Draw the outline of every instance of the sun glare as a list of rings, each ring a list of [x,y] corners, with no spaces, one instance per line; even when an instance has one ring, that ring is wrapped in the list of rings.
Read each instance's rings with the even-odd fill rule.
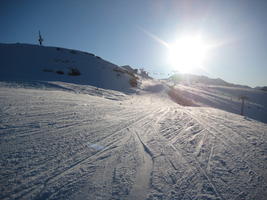
[[[198,68],[201,68],[206,57],[208,47],[201,37],[197,36],[189,36],[178,39],[175,43],[169,45],[169,61],[173,68],[177,70],[182,73],[188,73],[192,72]]]

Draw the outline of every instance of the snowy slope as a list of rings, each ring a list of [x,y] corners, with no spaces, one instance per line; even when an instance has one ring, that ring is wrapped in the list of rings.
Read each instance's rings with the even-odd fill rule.
[[[267,160],[267,125],[241,116],[213,108],[191,107],[183,107],[166,98],[165,87],[158,82],[154,84],[150,82],[144,83],[138,95],[124,95],[111,90],[98,90],[94,87],[88,87],[85,93],[77,93],[73,91],[83,91],[85,86],[71,84],[67,88],[66,83],[56,82],[52,83],[24,84],[1,82],[0,87],[0,150],[0,182],[1,188],[0,199],[82,199],[182,199],[237,200],[266,199],[267,193],[267,176],[266,172]],[[70,86],[76,90],[67,90]]]
[[[249,98],[245,102],[244,111],[244,115],[250,118],[263,122],[267,123],[267,92],[251,88],[222,86],[217,85],[195,84],[179,84],[174,87],[179,91],[182,96],[194,102],[195,105],[203,106],[207,106],[221,109],[233,113],[240,114],[241,110],[241,103],[240,96],[245,96]]]
[[[132,88],[128,81],[133,77],[126,73],[121,73],[115,70],[120,69],[118,66],[106,61],[99,57],[89,53],[75,50],[61,48],[40,46],[25,44],[0,44],[0,53],[1,57],[0,62],[0,80],[8,81],[13,80],[18,81],[27,81],[31,80],[46,81],[60,81],[79,84],[96,86],[97,87],[122,91],[127,92],[132,92]],[[81,75],[73,76],[68,75],[71,69],[78,69]]]

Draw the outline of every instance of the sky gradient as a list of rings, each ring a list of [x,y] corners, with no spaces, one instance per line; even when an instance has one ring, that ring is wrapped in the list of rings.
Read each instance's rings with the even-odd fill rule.
[[[220,44],[210,52],[204,65],[205,71],[196,71],[197,74],[207,75],[213,78],[221,78],[229,82],[248,85],[253,87],[267,85],[267,25],[267,1],[261,0],[185,0],[181,1],[147,0],[112,0],[50,0],[0,0],[0,43],[26,43],[37,44],[39,29],[44,37],[44,46],[57,46],[87,51],[100,56],[105,59],[118,65],[130,65],[136,68],[144,68],[153,74],[162,73],[157,77],[165,78],[175,70],[168,65],[168,49],[150,35],[153,35],[168,43],[172,43],[182,34],[193,34],[199,31],[206,40]]]

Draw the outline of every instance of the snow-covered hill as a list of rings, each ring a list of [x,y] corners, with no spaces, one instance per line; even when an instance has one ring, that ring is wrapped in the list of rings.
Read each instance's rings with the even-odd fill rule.
[[[123,69],[116,65],[104,60],[99,57],[89,53],[80,51],[55,47],[48,47],[25,44],[0,44],[0,53],[1,57],[0,62],[0,80],[11,81],[9,80],[22,81],[28,81],[32,80],[45,81],[60,81],[79,84],[95,86],[97,87],[122,91],[127,92],[132,92],[132,87],[130,84],[130,80],[135,78],[129,73],[123,73]]]

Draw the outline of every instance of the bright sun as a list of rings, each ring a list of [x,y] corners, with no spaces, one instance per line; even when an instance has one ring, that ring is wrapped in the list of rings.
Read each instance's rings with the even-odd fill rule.
[[[208,47],[201,37],[197,36],[187,36],[179,39],[174,43],[173,44],[169,44],[169,61],[172,66],[180,72],[183,73],[188,73],[192,72],[198,68],[201,68],[206,57],[208,49]]]

